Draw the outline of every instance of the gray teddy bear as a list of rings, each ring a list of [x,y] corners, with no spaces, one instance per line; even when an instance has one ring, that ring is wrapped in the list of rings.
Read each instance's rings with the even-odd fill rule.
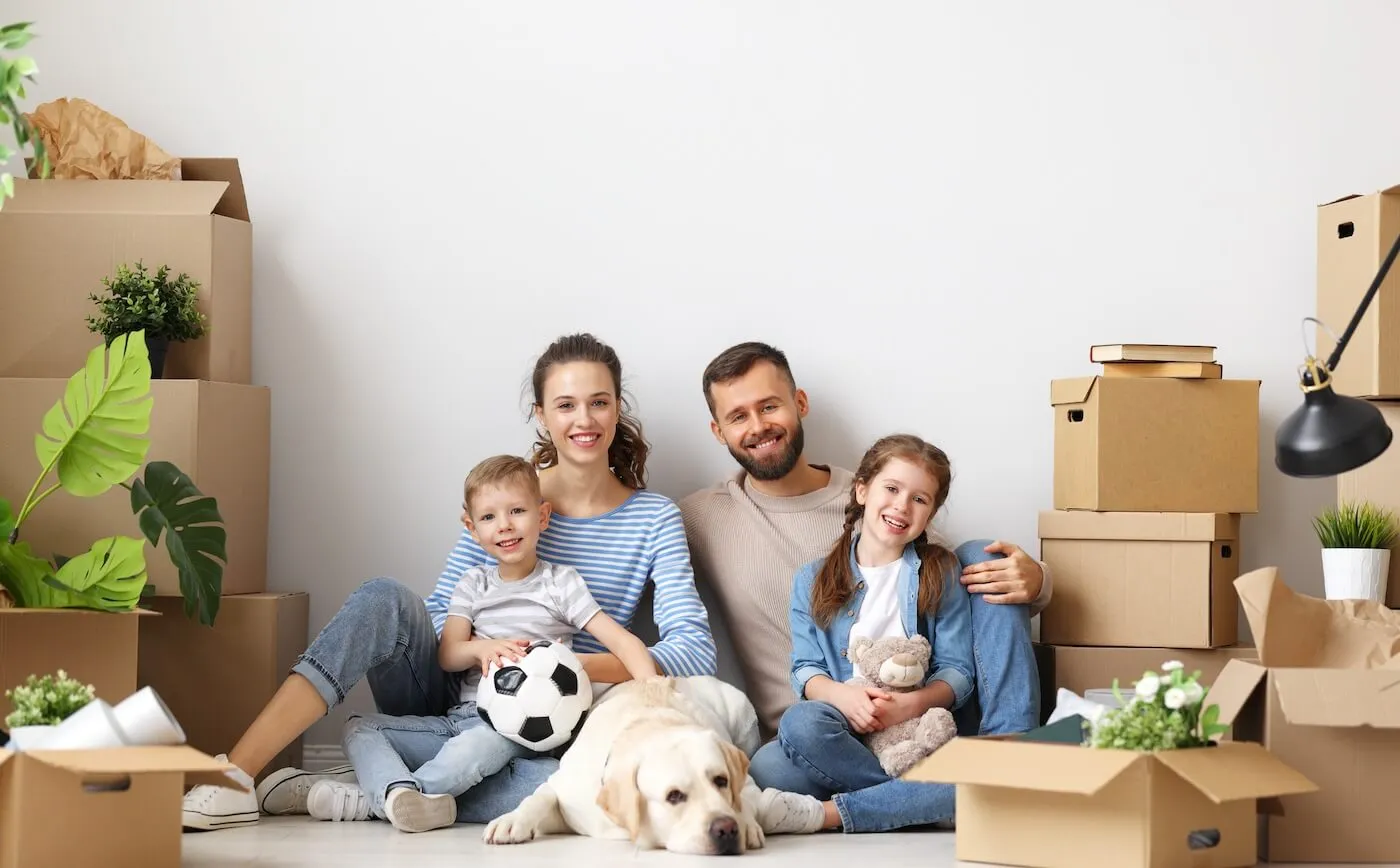
[[[873,641],[867,638],[858,638],[851,647],[851,659],[857,664],[862,675],[852,678],[848,683],[864,686],[872,686],[894,692],[910,692],[922,686],[932,656],[930,644],[922,635],[911,638],[889,637]],[[956,724],[949,710],[940,707],[931,709],[918,717],[877,732],[864,734],[862,738],[891,777],[897,777],[956,736]]]

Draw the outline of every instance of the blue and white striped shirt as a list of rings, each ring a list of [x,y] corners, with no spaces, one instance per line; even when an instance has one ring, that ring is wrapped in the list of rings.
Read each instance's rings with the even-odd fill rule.
[[[582,518],[553,514],[538,541],[538,556],[548,562],[575,567],[584,579],[600,607],[629,630],[648,580],[654,584],[653,614],[661,639],[650,651],[664,673],[673,677],[717,674],[717,654],[705,607],[697,592],[680,509],[670,498],[641,489],[615,509],[597,516]],[[469,567],[496,564],[464,529],[433,591],[424,601],[437,633],[441,634],[454,588]],[[580,653],[606,653],[606,649],[591,634],[579,633],[573,648]]]

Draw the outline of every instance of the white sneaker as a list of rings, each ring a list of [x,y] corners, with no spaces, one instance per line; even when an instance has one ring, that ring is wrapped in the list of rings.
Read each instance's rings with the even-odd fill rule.
[[[336,822],[347,821],[361,821],[371,819],[369,798],[358,785],[344,783],[327,779],[319,781],[310,787],[306,800],[307,814],[316,819]]]
[[[399,830],[405,832],[422,832],[453,825],[456,819],[457,809],[454,797],[449,794],[425,795],[417,790],[405,787],[399,787],[390,791],[385,801],[385,813],[388,820]]]
[[[761,791],[756,808],[758,822],[766,834],[795,834],[814,833],[821,830],[824,818],[822,803],[816,797],[769,788]]]
[[[268,775],[256,788],[256,797],[259,810],[264,814],[275,815],[306,814],[308,795],[313,785],[322,780],[326,780],[355,785],[357,777],[351,765],[346,764],[316,772],[295,768],[282,768]]]
[[[244,792],[213,785],[199,785],[194,787],[184,796],[182,808],[182,828],[189,830],[210,831],[252,825],[258,821],[259,816],[256,797],[253,791],[253,779],[241,770],[236,768],[225,773],[249,790]],[[220,754],[215,759],[226,762],[227,756]]]

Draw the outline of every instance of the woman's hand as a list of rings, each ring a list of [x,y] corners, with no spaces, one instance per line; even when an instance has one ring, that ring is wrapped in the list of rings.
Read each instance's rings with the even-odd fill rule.
[[[507,661],[514,662],[518,661],[530,644],[528,640],[522,639],[478,639],[471,642],[473,654],[479,661],[483,677],[488,674],[489,667],[493,662],[503,667]]]
[[[871,686],[848,684],[833,684],[830,689],[831,694],[827,701],[841,711],[855,733],[864,734],[884,729],[887,724],[881,721],[877,716],[877,701],[884,702],[892,699],[892,695],[887,691]]]

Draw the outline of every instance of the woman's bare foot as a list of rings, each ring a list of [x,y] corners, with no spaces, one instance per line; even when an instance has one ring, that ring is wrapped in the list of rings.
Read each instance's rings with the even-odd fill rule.
[[[838,829],[842,828],[842,822],[838,811],[833,801],[822,802],[823,814],[822,830]]]

